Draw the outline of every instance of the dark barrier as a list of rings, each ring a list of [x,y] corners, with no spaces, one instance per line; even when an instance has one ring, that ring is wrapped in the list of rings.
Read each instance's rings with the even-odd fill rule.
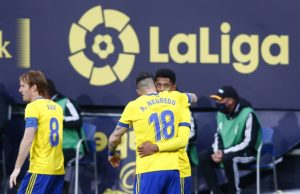
[[[118,149],[121,155],[122,160],[121,167],[114,169],[110,167],[107,161],[107,139],[114,129],[119,117],[118,114],[112,114],[108,115],[100,114],[93,116],[88,116],[83,119],[86,121],[96,125],[98,131],[95,138],[97,143],[97,149],[99,152],[98,156],[99,160],[99,174],[102,178],[99,186],[101,191],[107,193],[114,191],[118,191],[128,193],[132,193],[132,187],[134,172],[135,149],[133,131],[131,131],[123,137],[121,145]],[[275,132],[274,137],[275,147],[278,157],[281,156],[296,145],[300,143],[300,112],[292,112],[276,111],[272,112],[268,111],[258,111],[258,116],[261,118],[261,122],[264,127],[269,127],[274,128]],[[200,151],[211,146],[213,140],[213,136],[216,130],[215,117],[215,112],[194,112],[198,127],[197,149]],[[204,188],[205,184],[202,180],[200,171],[198,181],[198,188]],[[88,183],[81,182],[81,184],[86,186]],[[82,180],[88,180],[87,178]]]
[[[114,129],[119,119],[120,114],[109,114],[105,113],[93,114],[84,113],[84,122],[95,124],[97,127],[97,131],[95,137],[98,154],[98,168],[99,180],[98,184],[100,193],[111,193],[116,190],[120,193],[132,193],[135,164],[135,147],[133,131],[131,131],[123,137],[121,145],[118,149],[121,155],[122,161],[120,167],[115,169],[111,167],[107,161],[107,144],[108,138]],[[261,119],[262,126],[274,128],[275,132],[274,139],[277,154],[278,158],[300,142],[300,112],[275,111],[257,111],[258,115]],[[211,146],[216,128],[215,119],[215,112],[195,112],[196,121],[198,126],[198,134],[197,145],[198,151],[200,151]],[[23,117],[14,115],[13,119],[10,123],[9,128],[6,132],[8,139],[6,144],[6,148],[8,155],[8,161],[14,161],[9,163],[8,172],[10,174],[14,165],[19,145],[24,129],[24,124]],[[93,180],[93,173],[92,169],[87,168],[83,168],[80,172],[80,190],[87,194],[92,192],[92,188],[95,183]],[[198,172],[198,189],[204,189],[205,185],[201,177],[201,172]],[[23,169],[23,174],[25,173],[28,164],[26,164]]]

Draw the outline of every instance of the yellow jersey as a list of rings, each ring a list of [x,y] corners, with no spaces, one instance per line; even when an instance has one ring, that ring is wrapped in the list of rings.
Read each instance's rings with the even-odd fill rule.
[[[189,159],[187,153],[187,147],[180,149],[179,152],[179,163],[180,177],[183,178],[191,176],[191,167]],[[190,135],[190,130],[186,135],[189,137]],[[191,113],[192,112],[188,113],[191,114]]]
[[[62,149],[62,144],[63,136],[62,138],[63,120],[63,111],[61,107],[53,101],[46,99],[38,99],[26,105],[25,114],[25,119],[32,119],[37,120],[37,123],[35,135],[30,151],[30,161],[29,172],[32,173],[54,175],[60,175],[64,174],[64,159]]]
[[[191,176],[191,168],[188,156],[186,150],[186,148],[183,148],[179,150],[179,165],[180,177],[183,178]]]
[[[178,127],[190,123],[190,114],[184,114],[189,105],[189,99],[187,95],[176,91],[166,92],[168,91],[159,93],[141,96],[127,105],[119,121],[118,125],[129,128],[129,126],[132,126],[135,134],[135,142],[136,148],[143,143],[147,141],[155,144],[155,143],[168,141],[178,136]],[[140,158],[136,150],[136,173],[138,174],[148,172],[166,170],[178,170],[179,166],[178,162],[179,158],[179,151],[161,152],[157,152],[147,157]]]

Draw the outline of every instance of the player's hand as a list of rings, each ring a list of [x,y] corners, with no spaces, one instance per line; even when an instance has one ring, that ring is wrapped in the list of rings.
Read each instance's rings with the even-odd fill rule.
[[[217,154],[212,154],[211,156],[212,160],[216,163],[220,163],[221,162],[220,158],[215,155]]]
[[[113,167],[115,168],[119,166],[120,164],[120,155],[116,153],[117,154],[112,155],[114,156],[109,156],[108,159],[109,162],[112,166]]]
[[[145,142],[139,146],[138,147],[138,151],[139,155],[141,158],[147,156],[151,155],[159,150],[157,145],[156,144],[152,144],[152,143],[148,141],[146,142]]]
[[[217,151],[213,154],[211,156],[212,160],[217,163],[220,163],[222,161],[223,157],[223,152],[220,150]]]
[[[10,174],[10,179],[9,184],[11,189],[14,185],[18,184],[17,183],[17,176],[19,175],[20,171],[20,169],[19,168],[15,168],[11,175]]]

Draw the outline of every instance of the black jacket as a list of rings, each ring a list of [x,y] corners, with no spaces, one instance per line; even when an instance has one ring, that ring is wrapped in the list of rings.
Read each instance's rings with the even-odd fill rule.
[[[82,117],[80,113],[80,109],[79,108],[74,101],[64,96],[59,93],[57,93],[50,99],[56,102],[62,99],[66,99],[67,100],[66,105],[64,112],[64,119],[63,124],[64,128],[75,129],[79,131],[80,131],[82,124]]]

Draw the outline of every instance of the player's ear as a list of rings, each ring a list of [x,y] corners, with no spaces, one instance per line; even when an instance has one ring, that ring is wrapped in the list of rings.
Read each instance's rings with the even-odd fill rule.
[[[37,91],[37,87],[35,83],[34,85],[31,86],[31,88],[35,93]]]
[[[173,89],[170,91],[177,91],[177,87],[175,83],[174,86],[173,84],[171,89]]]
[[[136,91],[139,97],[140,95],[141,97],[141,93],[139,89],[136,89]]]

